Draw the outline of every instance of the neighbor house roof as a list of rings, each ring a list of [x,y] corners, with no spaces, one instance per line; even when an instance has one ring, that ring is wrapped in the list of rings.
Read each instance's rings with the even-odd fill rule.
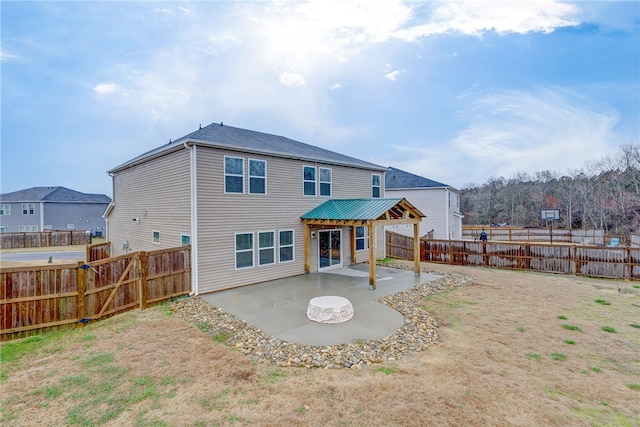
[[[403,204],[413,209],[417,215],[424,217],[422,213],[403,198],[395,198],[391,199],[381,198],[375,198],[371,199],[336,199],[328,200],[300,217],[303,219],[328,220],[342,221],[340,220],[376,220],[380,218],[399,204]]]
[[[398,169],[389,166],[387,173],[385,175],[385,189],[406,189],[429,188],[451,188],[449,185],[426,178]]]
[[[219,123],[213,123],[178,139],[141,155],[109,171],[111,173],[148,160],[157,156],[179,149],[186,143],[253,153],[270,155],[307,161],[314,161],[331,164],[387,171],[385,167],[294,140],[284,137],[230,126]]]
[[[0,199],[4,202],[51,202],[82,203],[103,203],[107,204],[111,202],[110,198],[103,194],[91,194],[83,193],[59,186],[53,187],[33,187],[28,189],[7,193],[0,195]]]

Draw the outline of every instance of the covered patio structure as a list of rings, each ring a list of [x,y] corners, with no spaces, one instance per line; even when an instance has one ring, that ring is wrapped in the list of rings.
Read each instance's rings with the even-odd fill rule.
[[[315,227],[319,228],[328,226],[351,227],[351,261],[356,261],[355,227],[367,226],[369,246],[369,285],[376,290],[376,249],[375,228],[391,225],[413,224],[414,234],[414,270],[416,277],[420,275],[419,225],[425,215],[416,208],[404,198],[387,199],[383,198],[373,198],[371,199],[337,199],[329,200],[301,216],[304,227],[304,263],[305,273],[310,273],[310,250],[311,230]]]

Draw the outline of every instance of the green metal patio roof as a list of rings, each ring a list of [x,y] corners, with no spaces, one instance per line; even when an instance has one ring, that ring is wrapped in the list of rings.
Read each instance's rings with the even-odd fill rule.
[[[372,198],[370,199],[336,199],[328,200],[322,204],[301,216],[301,219],[316,220],[334,220],[338,221],[349,220],[377,220],[387,212],[402,202],[412,208],[419,216],[425,216],[403,198]]]

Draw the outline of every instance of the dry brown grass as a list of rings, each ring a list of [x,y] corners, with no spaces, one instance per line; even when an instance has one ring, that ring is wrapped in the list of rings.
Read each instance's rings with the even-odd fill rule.
[[[111,385],[108,396],[131,396],[137,392],[134,384],[151,384],[153,389],[139,399],[129,399],[124,409],[104,421],[103,425],[213,426],[218,425],[324,425],[337,426],[496,425],[549,426],[580,425],[640,425],[640,392],[628,386],[640,383],[640,330],[628,325],[640,323],[640,292],[630,283],[551,275],[432,265],[426,267],[463,273],[474,279],[468,284],[425,301],[424,305],[440,323],[441,342],[422,353],[415,353],[404,359],[355,371],[289,368],[254,363],[199,330],[197,326],[167,315],[162,307],[127,313],[70,333],[2,367],[8,377],[2,385],[3,405],[0,420],[3,426],[66,425],[75,420],[70,414],[106,386],[71,386],[73,377],[84,374],[93,380],[113,378],[114,372],[127,372]],[[107,403],[82,407],[90,421],[107,412]],[[93,367],[89,362],[102,354],[113,358]],[[582,331],[570,331],[560,327],[564,323],[579,326]],[[553,360],[551,353],[564,353],[566,361]],[[604,325],[617,329],[615,334],[602,331]],[[596,299],[605,299],[610,305],[594,303]],[[619,284],[627,293],[617,293]]]

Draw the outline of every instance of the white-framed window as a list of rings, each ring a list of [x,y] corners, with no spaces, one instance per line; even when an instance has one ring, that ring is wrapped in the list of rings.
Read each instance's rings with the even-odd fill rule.
[[[9,204],[0,204],[0,215],[4,215],[7,216],[11,215],[11,205]]]
[[[153,243],[155,244],[159,244],[160,242],[160,232],[156,230],[153,230],[152,233]]]
[[[5,233],[7,228],[4,226],[0,226],[0,234],[3,233]]]
[[[381,175],[379,174],[372,174],[372,198],[380,198],[381,196]]]
[[[34,225],[30,225],[22,226],[22,225],[18,227],[18,231],[21,232],[38,232],[38,226]]]
[[[264,265],[275,264],[275,231],[266,231],[264,232],[258,232],[258,258],[260,266]]]
[[[43,230],[52,230],[52,225],[44,225]]]
[[[279,262],[281,263],[294,261],[294,230],[280,230],[278,244],[279,242]]]
[[[365,226],[359,226],[355,228],[356,238],[356,250],[359,251],[370,249],[369,248],[368,228]]]
[[[316,170],[315,166],[306,166],[306,164],[303,168],[303,194],[306,196],[316,196]]]
[[[181,234],[181,246],[186,246],[191,244],[191,240],[190,235],[185,234]]]
[[[23,215],[34,215],[35,213],[35,208],[33,203],[24,203],[26,204],[22,204],[22,211]]]
[[[225,193],[244,193],[244,158],[228,156],[224,156]]]
[[[75,229],[75,224],[67,224],[67,229],[71,230]]]
[[[319,170],[320,196],[331,197],[332,191],[331,192],[332,180],[332,169],[320,167]]]
[[[249,159],[249,194],[267,194],[267,185],[266,181],[267,171],[267,162],[263,160]]]
[[[254,264],[254,256],[253,233],[235,233],[235,266],[236,270],[240,269],[251,268]]]

